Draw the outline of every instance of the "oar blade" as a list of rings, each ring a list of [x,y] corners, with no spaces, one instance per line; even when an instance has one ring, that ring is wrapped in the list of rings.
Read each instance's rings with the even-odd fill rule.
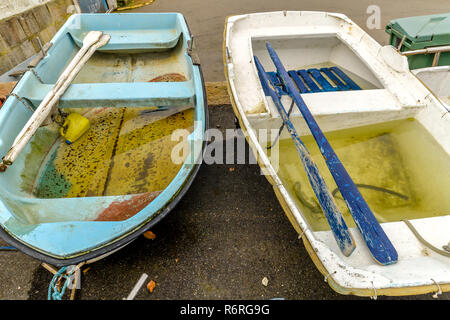
[[[367,204],[337,156],[300,95],[293,82],[288,75],[282,63],[277,54],[270,44],[271,43],[265,42],[270,56],[289,94],[296,104],[303,116],[312,134],[342,195],[358,228],[362,235],[372,255],[377,262],[383,265],[388,265],[394,263],[398,260],[398,256],[397,252],[375,217]]]
[[[271,96],[274,103],[284,123],[292,138],[300,158],[302,164],[306,172],[311,185],[316,196],[327,220],[340,250],[345,256],[349,256],[353,252],[356,247],[355,242],[339,209],[316,165],[312,159],[308,151],[299,137],[293,125],[289,119],[288,115],[275,91],[273,90],[273,86],[258,58],[255,56],[254,58],[258,73],[265,95]]]

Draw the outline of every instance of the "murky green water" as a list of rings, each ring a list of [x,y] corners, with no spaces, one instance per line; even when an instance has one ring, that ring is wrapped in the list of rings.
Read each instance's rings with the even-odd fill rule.
[[[175,130],[182,129],[192,133],[194,121],[194,108],[188,107],[170,108],[163,111],[155,111],[155,108],[106,108],[76,109],[90,120],[91,127],[81,138],[70,145],[66,144],[57,131],[51,128],[43,127],[39,129],[31,143],[31,151],[26,155],[28,165],[22,174],[22,189],[39,198],[56,198],[125,195],[162,191],[168,186],[181,168],[182,163],[173,163],[172,158],[172,150],[181,141],[172,141],[172,134]]]
[[[450,214],[450,158],[425,129],[416,120],[402,120],[392,122],[325,133],[328,140],[355,183],[359,185],[359,189],[377,218],[381,222],[399,221],[405,218],[414,219]],[[304,213],[313,230],[328,230],[329,226],[316,199],[291,139],[282,139],[280,143],[279,150],[281,155],[279,174],[293,198]],[[320,152],[312,136],[306,136],[302,139],[320,170],[330,190],[334,192],[336,201],[350,227],[355,225]]]

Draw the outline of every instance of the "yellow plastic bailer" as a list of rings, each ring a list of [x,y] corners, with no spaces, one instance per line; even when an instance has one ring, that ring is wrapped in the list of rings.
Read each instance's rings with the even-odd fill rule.
[[[66,144],[71,144],[77,140],[85,133],[89,130],[90,126],[90,121],[85,117],[77,113],[72,113],[67,116],[63,125],[60,130],[61,135],[66,139]]]

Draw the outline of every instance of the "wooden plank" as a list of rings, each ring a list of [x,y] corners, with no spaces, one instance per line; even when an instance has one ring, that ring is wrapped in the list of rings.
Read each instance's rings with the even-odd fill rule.
[[[343,83],[329,68],[321,68],[320,71],[324,73],[330,80],[332,80],[339,89],[339,90],[343,91],[350,90],[350,86],[347,86],[349,85]]]
[[[323,91],[319,88],[311,77],[309,73],[305,70],[297,70],[298,74],[301,76],[304,81],[308,86],[311,91],[311,92],[316,93],[316,92],[320,92]]]
[[[330,70],[331,70],[344,81],[345,81],[348,86],[353,90],[361,90],[361,88],[351,79],[340,69],[337,67],[331,67]]]
[[[331,85],[328,81],[321,73],[318,69],[313,68],[308,70],[308,74],[309,72],[313,78],[318,82],[323,89],[324,91],[328,92],[332,91],[336,91],[339,89],[338,88]]]
[[[289,70],[289,74],[292,78],[299,89],[301,93],[307,93],[311,92],[306,86],[303,82],[298,75],[296,71],[291,70],[290,72]]]

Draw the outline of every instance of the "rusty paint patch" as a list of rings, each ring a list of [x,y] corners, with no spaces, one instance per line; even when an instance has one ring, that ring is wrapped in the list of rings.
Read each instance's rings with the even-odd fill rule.
[[[177,73],[169,73],[157,77],[149,81],[150,82],[182,82],[187,81],[186,77],[184,75]]]
[[[142,210],[158,196],[162,191],[157,191],[153,192],[145,193],[133,196],[131,199],[123,201],[116,201],[112,202],[109,206],[100,213],[95,221],[122,221],[126,220],[130,218]]]

